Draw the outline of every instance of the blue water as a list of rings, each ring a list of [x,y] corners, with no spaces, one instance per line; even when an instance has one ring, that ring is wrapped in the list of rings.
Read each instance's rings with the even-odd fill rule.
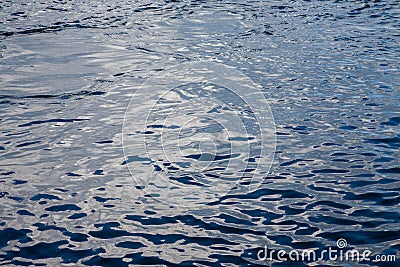
[[[397,1],[103,1],[0,1],[0,264],[6,266],[131,266],[139,265],[194,266],[398,266],[400,258],[400,128],[400,78],[399,74],[400,42],[400,5]],[[135,183],[127,166],[129,161],[146,158],[139,150],[138,155],[124,155],[122,136],[123,121],[133,90],[149,78],[173,66],[206,59],[233,67],[260,85],[275,119],[276,148],[272,165],[261,186],[252,192],[231,192],[201,206],[183,207],[158,201]],[[277,249],[323,249],[335,245],[339,238],[347,239],[348,248],[369,249],[375,254],[397,255],[397,263],[367,262],[342,262],[326,259],[322,262],[259,261],[256,253],[265,246]],[[202,157],[189,152],[183,156],[190,160]],[[240,142],[246,136],[239,136],[231,142]],[[236,156],[226,154],[215,161]]]

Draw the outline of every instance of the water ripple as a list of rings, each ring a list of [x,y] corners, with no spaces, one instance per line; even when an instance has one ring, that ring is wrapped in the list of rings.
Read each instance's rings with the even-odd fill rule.
[[[399,257],[400,198],[399,167],[400,120],[399,105],[400,12],[398,1],[267,1],[84,1],[22,1],[2,1],[0,9],[0,111],[0,213],[0,264],[6,266],[57,266],[61,265],[98,266],[164,265],[169,266],[312,266],[339,266],[347,263],[328,260],[316,263],[301,262],[260,262],[256,255],[265,244],[274,249],[325,249],[344,237],[349,248],[368,248],[375,254],[395,254]],[[211,60],[235,67],[261,86],[275,117],[277,145],[274,164],[260,188],[251,192],[243,191],[240,184],[226,195],[200,208],[183,208],[158,202],[131,178],[127,165],[140,162],[158,171],[165,170],[176,174],[192,165],[201,166],[212,159],[213,165],[206,179],[214,179],[228,159],[241,159],[241,153],[232,153],[221,143],[215,153],[190,152],[190,136],[217,133],[219,125],[197,120],[195,127],[182,131],[188,146],[177,165],[162,161],[158,152],[150,157],[140,150],[123,158],[121,136],[122,123],[131,94],[147,79],[177,64],[197,60]],[[238,113],[246,120],[252,115],[249,109],[209,102],[203,113],[213,116]],[[158,122],[139,130],[157,148],[156,136],[162,132],[179,132],[180,123],[176,121],[167,125]],[[199,181],[183,175],[172,175],[171,179],[195,186],[205,186],[205,180]],[[229,142],[242,145],[257,139],[239,135],[228,137]],[[397,266],[393,263],[361,262],[360,266]],[[237,172],[251,175],[256,170],[250,166]],[[179,99],[192,98],[178,87]],[[221,94],[220,99],[235,101],[233,95]],[[253,154],[244,160],[251,164],[258,160]],[[195,106],[185,106],[183,112],[192,113]]]

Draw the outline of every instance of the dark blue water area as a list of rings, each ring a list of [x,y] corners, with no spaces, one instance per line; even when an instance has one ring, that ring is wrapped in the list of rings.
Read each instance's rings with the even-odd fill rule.
[[[22,1],[0,1],[0,266],[349,266],[399,266],[400,256],[400,75],[400,3],[396,1],[104,1]],[[188,146],[181,157],[184,161],[162,160],[163,151],[153,149],[153,154],[137,153],[125,155],[122,139],[123,123],[132,94],[143,82],[173,66],[202,60],[217,62],[235,68],[259,85],[274,115],[276,144],[272,165],[260,186],[248,193],[237,188],[200,206],[183,207],[160,201],[132,178],[132,166],[140,166],[135,171],[166,173],[180,186],[211,187],[206,181],[220,178],[219,174],[230,160],[242,160],[242,155],[231,151],[224,143],[198,144],[215,150],[195,152]],[[199,111],[196,100],[184,110],[191,116],[196,113],[243,116],[241,120],[254,133],[254,137],[231,135],[228,140],[239,148],[248,141],[254,145],[245,161],[251,165],[236,171],[248,178],[258,170],[253,165],[259,161],[257,136],[260,132],[252,128],[252,105],[242,106],[233,95],[215,93],[223,103],[211,102]],[[159,134],[179,132],[184,143],[191,135],[224,137],[220,125],[200,119],[181,131],[178,122],[169,124],[155,123],[131,133],[145,136],[153,148],[157,148]],[[341,252],[370,250],[375,260],[341,261],[324,255],[318,260],[294,260],[288,257],[281,259],[275,254],[270,259],[262,260],[258,256],[266,248],[287,251],[338,249],[339,240],[347,241]],[[209,162],[205,176],[184,172],[194,162],[202,169]],[[395,260],[377,261],[375,256],[394,256]],[[181,100],[188,96],[176,89],[176,99]],[[195,196],[187,194],[188,202]],[[167,97],[158,104],[168,103]]]

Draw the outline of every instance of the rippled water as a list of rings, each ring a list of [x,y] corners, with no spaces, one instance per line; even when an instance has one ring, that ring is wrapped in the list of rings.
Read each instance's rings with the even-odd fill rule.
[[[2,265],[72,265],[111,266],[146,265],[226,266],[267,264],[293,266],[318,265],[329,266],[396,266],[396,263],[352,262],[325,261],[316,263],[259,261],[256,254],[266,244],[275,249],[321,249],[335,245],[338,238],[346,238],[349,248],[368,248],[375,254],[396,254],[399,260],[400,237],[399,176],[400,112],[399,108],[400,6],[399,1],[248,1],[196,1],[191,2],[159,1],[23,1],[2,1],[0,8],[0,107],[1,111],[0,176],[1,219],[0,226],[0,259]],[[122,145],[122,125],[133,90],[149,78],[177,64],[208,59],[234,67],[260,85],[274,115],[277,141],[273,165],[260,188],[252,192],[233,192],[201,207],[183,208],[157,201],[134,182],[127,167],[128,162],[142,155],[124,155]],[[188,161],[201,158],[194,152],[186,154]],[[205,143],[208,151],[213,144]],[[191,129],[202,124],[198,121]]]

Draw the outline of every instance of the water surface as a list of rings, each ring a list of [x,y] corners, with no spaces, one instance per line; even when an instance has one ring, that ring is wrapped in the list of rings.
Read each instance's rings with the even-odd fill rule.
[[[350,247],[368,248],[375,253],[399,254],[399,185],[400,113],[399,109],[400,7],[398,1],[298,1],[208,1],[179,2],[171,1],[92,1],[3,1],[0,8],[0,110],[0,187],[1,191],[0,258],[2,265],[66,265],[113,266],[144,265],[251,266],[264,263],[257,260],[257,251],[265,245],[280,249],[321,249],[335,245],[338,238],[345,238]],[[134,87],[171,66],[198,60],[211,60],[235,67],[261,86],[275,117],[277,145],[272,168],[259,189],[250,193],[232,193],[199,208],[185,209],[158,202],[136,185],[128,170],[121,143],[123,118]],[[340,261],[313,264],[343,266]],[[286,263],[287,266],[305,266],[311,263]],[[372,262],[363,262],[369,266],[377,266]]]

